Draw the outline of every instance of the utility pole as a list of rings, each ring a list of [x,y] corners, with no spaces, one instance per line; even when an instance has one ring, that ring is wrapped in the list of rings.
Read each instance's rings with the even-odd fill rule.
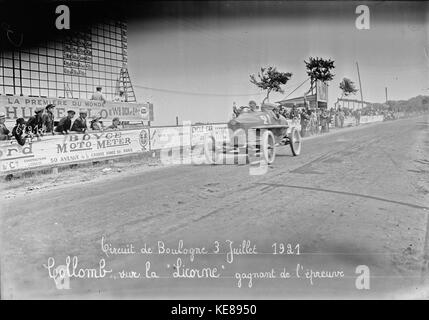
[[[386,104],[388,101],[388,96],[387,92],[388,90],[386,86],[385,88],[385,92],[386,100]]]
[[[358,62],[356,62],[357,69],[359,82],[360,91],[361,99],[361,108],[363,108],[363,94],[362,90],[361,81],[360,75]]]

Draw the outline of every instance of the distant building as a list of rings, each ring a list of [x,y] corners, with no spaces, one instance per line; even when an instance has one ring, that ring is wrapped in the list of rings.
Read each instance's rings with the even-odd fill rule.
[[[353,99],[338,98],[334,105],[334,109],[338,109],[339,106],[347,108],[353,110],[355,110],[367,108],[367,107],[372,105],[372,103],[364,101]]]
[[[305,106],[304,99],[307,105],[310,109],[319,108],[327,108],[328,96],[328,85],[320,81],[316,81],[315,91],[309,94],[304,96],[304,95],[293,98],[285,99],[276,102],[279,104],[286,107],[291,107],[294,105],[299,108],[301,108]]]

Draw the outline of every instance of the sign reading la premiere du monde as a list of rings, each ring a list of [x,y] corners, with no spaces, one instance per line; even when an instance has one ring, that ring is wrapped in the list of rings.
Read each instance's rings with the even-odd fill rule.
[[[67,115],[67,110],[74,110],[78,116],[80,110],[85,110],[88,114],[88,119],[94,116],[101,116],[105,121],[109,122],[115,117],[119,117],[121,121],[139,122],[144,121],[153,121],[153,105],[149,103],[144,104],[127,102],[105,102],[92,100],[76,99],[48,98],[20,96],[10,96],[0,95],[0,110],[6,113],[6,122],[14,124],[17,118],[22,118],[27,119],[34,114],[35,107],[44,107],[49,104],[55,104],[54,115],[55,119],[58,120]]]

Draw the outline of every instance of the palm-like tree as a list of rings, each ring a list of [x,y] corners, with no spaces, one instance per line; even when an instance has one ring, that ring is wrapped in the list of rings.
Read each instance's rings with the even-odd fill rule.
[[[290,79],[292,77],[292,73],[286,72],[279,72],[275,67],[269,66],[270,67],[261,68],[261,70],[256,77],[254,74],[250,76],[250,82],[254,84],[261,89],[267,91],[267,94],[262,103],[269,99],[270,92],[276,92],[285,93],[281,86],[286,84]]]
[[[332,80],[334,76],[330,71],[335,68],[333,60],[329,59],[325,59],[317,57],[309,57],[308,62],[304,61],[307,70],[307,74],[310,78],[311,82],[310,84],[310,88],[307,94],[311,92],[312,95],[316,84],[317,80],[321,81],[325,83]]]

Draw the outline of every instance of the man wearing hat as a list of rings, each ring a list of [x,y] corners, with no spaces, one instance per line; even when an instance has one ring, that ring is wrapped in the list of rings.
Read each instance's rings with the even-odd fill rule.
[[[56,106],[52,104],[48,104],[45,108],[45,111],[42,116],[43,125],[45,128],[45,132],[54,134],[53,133],[54,125],[54,119],[53,108]]]
[[[105,129],[110,130],[119,130],[120,121],[118,117],[114,117],[112,121],[112,125],[109,126]]]
[[[322,129],[322,133],[330,132],[329,131],[329,114],[327,110],[327,108],[324,108],[321,113],[320,117],[320,121]]]
[[[101,101],[106,102],[106,100],[103,95],[101,91],[102,91],[102,87],[101,86],[97,86],[96,88],[96,92],[93,93],[91,99],[92,100],[97,100]]]
[[[70,129],[71,129],[72,121],[73,116],[74,118],[75,112],[76,111],[70,110],[67,111],[67,116],[64,117],[60,119],[60,120],[57,127],[55,128],[55,132],[61,133],[63,134],[67,134]]]
[[[87,118],[87,111],[83,110],[79,111],[79,116],[74,122],[72,126],[71,131],[82,132],[80,133],[85,133],[87,129],[86,116]]]
[[[297,107],[295,103],[293,103],[290,115],[291,119],[297,118],[299,117],[299,113]]]
[[[98,115],[96,116],[94,116],[92,120],[90,122],[90,128],[93,130],[99,131],[103,130],[103,124],[100,120],[102,117]]]
[[[25,131],[26,123],[24,118],[18,118],[16,121],[16,125],[14,126],[12,130],[12,134],[15,138],[16,139],[18,144],[22,146],[25,145],[26,140],[27,136],[25,133]]]
[[[301,130],[301,136],[304,137],[307,135],[307,129],[310,119],[310,112],[307,104],[305,102],[304,107],[304,108],[302,111],[300,116]]]
[[[339,106],[338,111],[339,127],[342,128],[343,128],[344,125],[345,115],[344,111],[343,111]]]
[[[32,132],[32,133],[37,135],[42,133],[43,123],[42,115],[45,108],[41,107],[36,107],[34,116],[31,116],[27,122],[27,132]]]
[[[4,112],[0,112],[0,140],[8,140],[10,136],[10,132],[5,125],[6,116]]]
[[[248,103],[250,109],[253,111],[256,111],[257,109],[257,105],[255,101],[253,100],[249,101],[249,105]]]

